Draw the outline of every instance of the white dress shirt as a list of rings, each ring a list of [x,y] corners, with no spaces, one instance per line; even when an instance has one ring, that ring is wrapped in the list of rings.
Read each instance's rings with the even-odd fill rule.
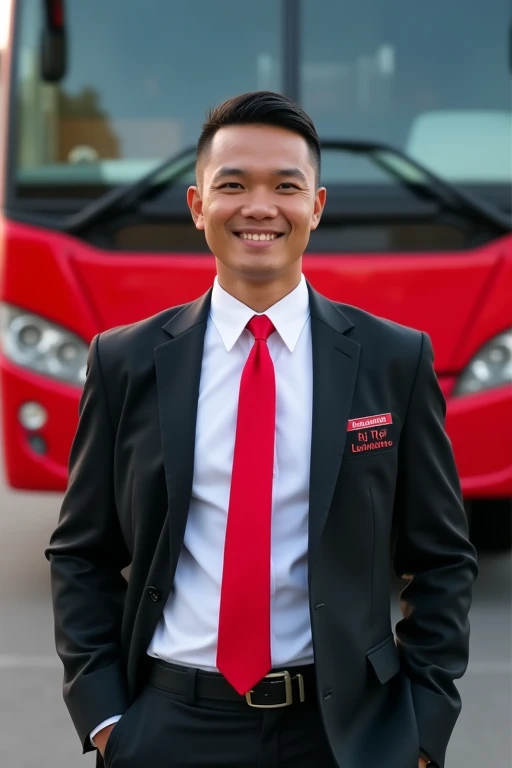
[[[182,665],[216,672],[216,651],[225,537],[233,460],[240,377],[255,339],[245,327],[255,312],[223,290],[216,277],[213,288],[210,314],[205,336],[198,405],[192,494],[183,544],[175,574],[174,585],[147,651],[150,656]],[[276,421],[271,550],[271,658],[273,667],[308,664],[314,662],[309,609],[307,560],[312,407],[312,349],[308,289],[303,275],[297,288],[266,311],[276,330],[268,339],[268,348],[275,367],[276,385]],[[91,734],[91,738],[102,728],[118,720],[116,716],[101,723]]]

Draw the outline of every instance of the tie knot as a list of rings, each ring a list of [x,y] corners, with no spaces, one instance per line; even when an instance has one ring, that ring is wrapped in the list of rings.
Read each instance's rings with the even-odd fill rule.
[[[265,315],[256,315],[251,318],[246,327],[253,335],[256,340],[262,340],[266,342],[269,337],[275,330],[275,328],[271,320]]]

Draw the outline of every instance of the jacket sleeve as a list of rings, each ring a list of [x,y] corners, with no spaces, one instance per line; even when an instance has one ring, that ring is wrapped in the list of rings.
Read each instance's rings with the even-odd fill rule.
[[[126,587],[126,581],[121,572],[130,559],[119,525],[114,498],[113,477],[113,455],[116,430],[111,418],[100,364],[98,335],[93,339],[89,351],[86,380],[80,403],[78,426],[70,454],[68,487],[62,504],[58,525],[52,535],[45,554],[51,565],[51,580],[57,652],[64,665],[63,696],[86,753],[94,748],[88,735],[101,722],[128,709],[128,696],[124,670],[120,654],[120,632]]]
[[[434,371],[432,347],[427,335],[423,334],[418,365],[400,441],[399,468],[395,502],[395,531],[394,570],[408,582],[401,594],[402,619],[396,626],[397,645],[401,658],[402,668],[410,680],[421,748],[440,768],[444,766],[447,745],[461,708],[460,697],[453,681],[464,674],[468,662],[469,628],[468,614],[471,602],[472,585],[477,573],[475,550],[468,539],[467,522],[462,500],[458,476],[450,442],[444,428],[446,405]]]

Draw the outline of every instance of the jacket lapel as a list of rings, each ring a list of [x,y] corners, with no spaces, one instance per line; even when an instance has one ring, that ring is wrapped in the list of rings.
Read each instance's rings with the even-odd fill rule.
[[[161,439],[169,508],[168,515],[170,532],[170,572],[174,574],[183,540],[192,490],[196,423],[200,380],[205,334],[211,299],[211,288],[205,295],[183,308],[164,325],[163,330],[173,339],[154,349],[158,395]]]
[[[360,345],[344,335],[354,326],[335,304],[316,292],[308,285],[310,299],[313,363],[313,397],[309,531],[308,557],[310,565],[308,579],[310,585],[314,560],[330,507],[340,468],[347,432],[347,428],[358,369]]]

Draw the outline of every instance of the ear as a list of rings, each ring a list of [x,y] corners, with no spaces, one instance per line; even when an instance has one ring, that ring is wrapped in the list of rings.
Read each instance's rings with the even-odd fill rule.
[[[315,230],[318,226],[326,203],[327,191],[325,187],[319,187],[316,193],[315,197],[313,213],[310,227],[311,231]]]
[[[187,191],[187,202],[195,225],[198,230],[204,230],[203,203],[200,191],[197,186],[190,186]]]

